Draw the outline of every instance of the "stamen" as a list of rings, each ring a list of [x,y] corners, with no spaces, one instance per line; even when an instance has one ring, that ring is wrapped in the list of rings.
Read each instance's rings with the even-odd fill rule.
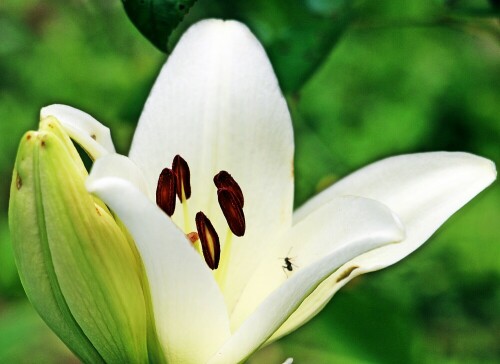
[[[157,186],[156,195],[156,203],[168,216],[172,216],[175,210],[175,202],[176,185],[175,176],[171,169],[166,168],[162,170],[162,171],[159,177]]]
[[[215,277],[222,291],[226,285],[227,271],[228,270],[230,255],[231,257],[233,235],[230,229],[228,227],[224,243],[223,249],[222,251],[220,261],[222,262],[221,266],[217,271]]]
[[[172,165],[172,169],[176,177],[176,190],[178,198],[182,202],[190,198],[191,194],[190,177],[190,171],[189,167],[187,163],[180,155],[175,155]]]
[[[219,238],[212,224],[203,212],[199,211],[196,215],[195,219],[199,237],[201,242],[204,257],[207,264],[212,270],[217,269],[219,264],[220,256],[220,245]]]
[[[242,209],[244,206],[244,199],[242,191],[239,185],[229,173],[225,171],[220,171],[214,178],[214,183],[217,188],[220,189],[224,188],[229,190],[235,197]]]
[[[219,204],[225,217],[230,229],[235,235],[240,237],[244,235],[246,226],[244,213],[242,207],[237,198],[229,189],[225,188],[219,188],[217,192]]]

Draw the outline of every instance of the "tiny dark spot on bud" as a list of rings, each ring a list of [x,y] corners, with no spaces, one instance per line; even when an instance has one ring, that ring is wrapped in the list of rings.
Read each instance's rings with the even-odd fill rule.
[[[156,192],[156,203],[167,215],[172,216],[175,210],[176,196],[176,179],[174,174],[171,169],[166,168],[162,170],[162,171],[159,177]]]
[[[30,135],[32,134],[28,134],[26,137],[27,140],[30,140],[32,136]]]
[[[19,174],[20,173],[17,173],[16,178],[16,186],[17,190],[20,190],[22,186],[22,180]]]
[[[96,211],[99,216],[102,216],[100,210],[99,212],[99,208],[96,207]]]
[[[49,123],[48,126],[48,127],[53,129],[54,128],[53,124]]]
[[[336,282],[340,282],[340,281],[345,279],[348,278],[355,269],[359,268],[359,266],[353,266],[348,268],[340,274],[336,281]]]
[[[203,254],[206,262],[209,267],[213,270],[218,268],[220,257],[220,244],[218,235],[210,220],[206,216],[203,212],[199,211],[196,215],[195,220],[199,238],[201,242]]]
[[[42,146],[40,147],[45,147],[46,145],[45,141],[43,140],[42,140],[40,145]]]
[[[96,134],[91,134],[91,138],[95,140],[96,140],[97,136],[96,138]]]
[[[218,197],[219,204],[229,226],[232,232],[237,236],[243,236],[245,232],[246,227],[245,222],[245,218],[244,213],[242,207],[237,198],[229,189],[225,188],[220,188],[217,193]]]

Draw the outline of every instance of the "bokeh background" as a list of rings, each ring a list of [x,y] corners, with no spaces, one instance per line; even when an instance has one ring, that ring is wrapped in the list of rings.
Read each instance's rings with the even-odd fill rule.
[[[379,0],[375,1],[337,0],[198,0],[169,40],[172,47],[185,27],[199,19],[215,16],[245,21],[263,43],[273,63],[293,115],[296,144],[296,205],[351,171],[386,156],[433,150],[467,151],[485,156],[500,164],[500,53],[499,2],[495,0]],[[0,363],[74,363],[78,362],[37,316],[25,298],[15,267],[7,223],[7,210],[11,175],[18,141],[26,130],[36,128],[40,107],[53,103],[65,103],[83,109],[111,127],[118,151],[126,153],[143,104],[166,56],[151,45],[129,21],[119,0],[0,0]],[[449,220],[425,246],[394,267],[358,278],[338,293],[322,313],[297,332],[257,353],[249,363],[280,363],[290,355],[299,363],[499,363],[500,359],[500,191],[498,181]]]

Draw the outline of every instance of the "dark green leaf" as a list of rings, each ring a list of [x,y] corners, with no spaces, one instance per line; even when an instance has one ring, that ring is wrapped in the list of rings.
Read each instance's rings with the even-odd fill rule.
[[[500,6],[498,0],[447,0],[443,2],[445,6],[452,14],[464,16],[469,17],[484,17],[488,18],[497,17],[500,15]]]
[[[174,30],[196,1],[197,0],[122,0],[126,12],[133,23],[145,37],[153,43],[156,47],[162,51],[167,52],[167,44],[170,33]]]
[[[265,46],[284,92],[289,94],[299,90],[325,60],[353,20],[355,16],[355,10],[350,2],[335,1],[328,6],[315,2],[278,0],[273,2],[265,0],[257,0],[252,2],[236,1],[237,10],[244,22],[248,24]]]

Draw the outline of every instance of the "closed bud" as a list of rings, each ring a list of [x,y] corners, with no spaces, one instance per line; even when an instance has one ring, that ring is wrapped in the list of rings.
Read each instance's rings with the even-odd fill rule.
[[[9,222],[16,262],[25,291],[32,304],[51,329],[86,363],[121,363],[125,362],[144,363],[148,362],[147,341],[147,304],[141,281],[142,267],[131,241],[102,202],[87,192],[84,185],[87,172],[72,142],[55,118],[49,117],[41,121],[39,131],[29,131],[21,140],[14,168],[9,207]]]

